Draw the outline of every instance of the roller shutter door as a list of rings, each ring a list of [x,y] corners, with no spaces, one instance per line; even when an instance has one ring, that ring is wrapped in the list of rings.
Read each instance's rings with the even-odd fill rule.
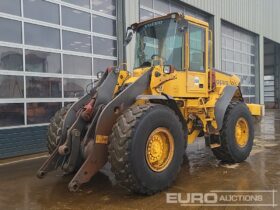
[[[224,71],[231,74],[235,74],[239,76],[241,80],[241,86],[242,92],[246,102],[255,103],[256,101],[256,75],[257,69],[258,53],[257,36],[252,33],[246,31],[239,28],[228,23],[223,22],[222,25],[222,71]]]

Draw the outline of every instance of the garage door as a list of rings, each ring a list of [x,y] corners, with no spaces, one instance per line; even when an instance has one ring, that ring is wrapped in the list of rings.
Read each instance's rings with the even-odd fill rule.
[[[279,45],[276,43],[272,41],[265,38],[264,39],[264,100],[266,108],[278,108],[279,106],[279,98],[280,94],[279,93],[279,75],[280,73],[278,69],[280,56],[278,48],[280,49]]]
[[[275,90],[274,83],[275,85],[274,80],[274,75],[268,75],[264,76],[264,100],[265,104],[273,104],[274,106],[275,100]]]
[[[224,71],[231,74],[235,74],[239,76],[241,80],[241,87],[243,95],[246,101],[252,103],[256,102],[256,80],[258,48],[256,35],[250,33],[230,24],[222,22],[222,71]]]
[[[0,159],[20,155],[30,154],[47,150],[46,143],[46,136],[47,126],[55,112],[65,105],[73,102],[84,95],[99,71],[105,70],[109,66],[116,65],[118,52],[117,46],[120,39],[117,39],[118,32],[117,27],[118,17],[122,18],[121,11],[116,8],[121,1],[113,0],[71,0],[66,1],[20,0],[6,1],[0,0],[0,110]]]

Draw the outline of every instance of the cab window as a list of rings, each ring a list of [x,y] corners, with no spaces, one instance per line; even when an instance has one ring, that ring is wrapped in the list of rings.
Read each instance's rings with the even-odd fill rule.
[[[190,65],[189,69],[193,71],[199,71],[203,72],[205,69],[204,59],[205,51],[205,29],[202,28],[198,26],[190,24],[189,27],[189,44],[190,54],[189,52],[190,60]]]

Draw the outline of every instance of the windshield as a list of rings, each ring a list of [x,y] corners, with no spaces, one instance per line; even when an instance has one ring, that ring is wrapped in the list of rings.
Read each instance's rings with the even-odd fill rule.
[[[165,20],[161,20],[149,23],[141,27],[137,30],[136,41],[135,68],[142,67],[152,66],[158,60],[162,61],[163,65],[172,65],[178,70],[182,70],[183,46],[183,32],[181,32],[175,19],[167,19]]]

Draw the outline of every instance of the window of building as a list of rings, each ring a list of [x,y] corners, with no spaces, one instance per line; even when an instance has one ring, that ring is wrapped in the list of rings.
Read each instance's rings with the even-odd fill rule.
[[[62,6],[62,24],[65,26],[67,26],[80,29],[89,31],[91,30],[90,25],[90,15],[89,13],[74,9]]]
[[[96,15],[93,15],[92,18],[92,24],[93,32],[109,35],[114,36],[116,36],[116,20],[114,20],[100,16]],[[104,27],[105,26],[107,27]]]
[[[0,29],[1,27],[0,34],[0,41],[11,42],[18,43],[22,43],[22,31],[21,22],[4,18],[0,18]]]
[[[75,4],[75,5],[87,8],[90,8],[90,0],[77,0],[79,1],[75,0],[61,0],[67,3]]]
[[[0,13],[7,13],[7,17],[0,17],[0,41],[5,46],[0,46],[0,88],[5,91],[0,92],[0,126],[34,125],[49,122],[50,118],[61,106],[74,101],[85,94],[87,85],[89,90],[92,85],[96,72],[103,71],[109,66],[115,66],[117,62],[117,25],[116,8],[117,0],[63,0],[59,1],[37,0],[0,0]],[[94,54],[92,47],[94,41],[95,47]]]
[[[38,20],[52,23],[59,24],[59,6],[56,4],[43,0],[23,0],[24,15],[25,17]]]
[[[63,49],[65,50],[76,51],[80,52],[91,53],[91,36],[79,33],[67,31],[63,31]]]
[[[151,8],[153,7],[153,0],[140,0],[140,4],[146,7]]]
[[[91,0],[92,9],[99,12],[114,16],[116,16],[116,0]]]
[[[117,61],[104,59],[94,58],[94,74],[95,76],[98,72],[103,71],[105,71],[108,67],[115,66],[117,65]]]
[[[25,23],[25,43],[31,45],[41,46],[44,47],[60,49],[60,34],[58,29],[43,26],[27,23]]]
[[[0,104],[0,127],[12,126],[23,125],[24,123],[24,104],[22,103],[16,103],[12,104]]]
[[[53,102],[46,102],[42,103],[27,103],[27,124],[34,124],[45,123],[49,123],[51,118],[53,117],[56,112],[56,111],[60,109],[62,105],[61,103]]]
[[[190,58],[190,70],[199,71],[204,71],[205,69],[204,61],[205,49],[205,29],[202,28],[194,25],[189,25],[189,40],[190,50],[189,54]]]
[[[169,1],[163,0],[154,0],[154,9],[161,12],[166,14],[170,12]]]
[[[4,75],[0,75],[0,99],[5,98],[23,98],[24,96],[24,83],[23,76]]]
[[[152,19],[154,16],[153,12],[148,11],[144,9],[140,9],[140,21],[149,20],[147,19]]]
[[[90,57],[86,57],[70,55],[63,55],[64,74],[73,74],[88,75],[92,75],[92,60]]]
[[[81,97],[86,94],[86,88],[90,86],[92,82],[91,80],[82,79],[78,79],[66,78],[64,80],[64,97],[69,98],[74,98]]]
[[[26,92],[27,98],[60,98],[62,97],[61,90],[61,79],[57,78],[47,77],[32,77],[28,76],[27,78],[26,76]]]
[[[33,72],[52,73],[61,73],[61,59],[60,54],[56,53],[45,52],[41,51],[25,50],[25,67],[26,71]]]
[[[108,56],[117,56],[117,44],[116,40],[114,40],[103,38],[97,37],[93,37],[93,52],[94,54],[98,54]]]
[[[0,3],[0,12],[8,13],[13,15],[17,15],[20,16],[21,14],[21,5],[20,0],[1,0]]]
[[[170,0],[140,0],[140,20],[143,21],[149,19],[153,17],[158,17],[171,12],[177,12],[183,14],[192,16],[200,19],[206,21],[210,20],[209,19],[208,15],[202,12],[193,9],[188,6],[186,6],[182,3],[180,4],[178,0],[178,2]]]
[[[23,56],[22,49],[16,48],[5,47],[1,46],[0,49],[0,70],[5,70],[22,71],[23,69]]]

